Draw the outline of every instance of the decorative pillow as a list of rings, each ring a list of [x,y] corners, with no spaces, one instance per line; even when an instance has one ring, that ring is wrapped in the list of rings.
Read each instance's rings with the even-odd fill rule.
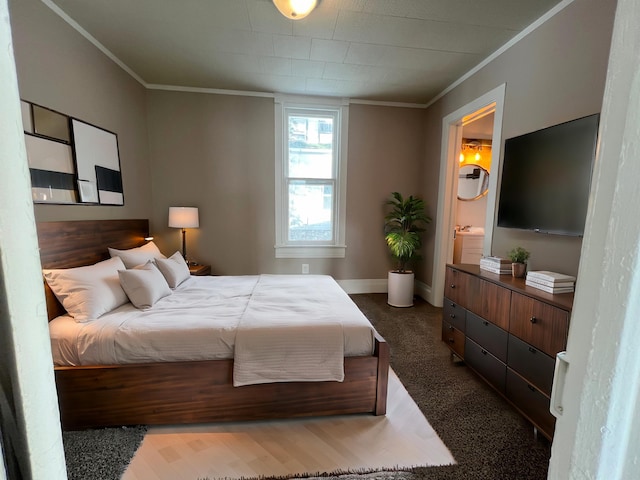
[[[150,308],[160,299],[171,294],[171,290],[164,277],[152,261],[148,261],[147,263],[130,269],[118,271],[120,283],[132,304],[137,308],[145,310]]]
[[[175,288],[190,277],[190,272],[187,264],[181,254],[177,251],[170,257],[166,259],[156,259],[155,262],[158,268],[165,278],[168,284],[172,289]]]
[[[119,283],[118,270],[126,268],[119,256],[87,266],[65,269],[43,269],[45,279],[60,302],[68,313],[78,322],[84,322],[98,318],[102,315],[128,302],[127,296]]]
[[[132,268],[138,265],[144,265],[147,261],[159,258],[167,258],[160,251],[153,241],[149,241],[148,243],[140,247],[124,250],[120,250],[112,248],[108,248],[109,253],[112,258],[117,256],[121,258],[126,268]]]

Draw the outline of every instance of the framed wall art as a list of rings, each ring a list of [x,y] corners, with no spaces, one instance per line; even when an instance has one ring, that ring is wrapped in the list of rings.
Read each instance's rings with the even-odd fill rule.
[[[34,203],[120,205],[124,205],[124,196],[117,137],[114,133],[83,121],[23,100],[21,104],[26,149],[32,184],[32,196]]]

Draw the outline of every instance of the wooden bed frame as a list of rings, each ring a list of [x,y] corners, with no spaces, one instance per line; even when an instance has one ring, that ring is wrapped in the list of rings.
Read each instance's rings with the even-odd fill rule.
[[[345,378],[343,382],[302,382],[278,383],[232,387],[233,360],[222,360],[99,366],[54,367],[62,426],[67,430],[106,426],[199,423],[362,413],[384,415],[386,410],[389,357],[389,347],[382,337],[376,334],[374,355],[365,357],[345,357]],[[42,222],[37,224],[42,268],[68,268],[92,264],[108,258],[108,247],[125,249],[143,245],[148,234],[148,220],[102,220],[84,221]],[[65,312],[45,282],[45,290],[49,320]]]

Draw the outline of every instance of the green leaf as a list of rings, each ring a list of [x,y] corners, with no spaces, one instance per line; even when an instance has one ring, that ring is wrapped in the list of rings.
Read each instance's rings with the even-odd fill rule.
[[[398,262],[398,271],[404,271],[408,263],[415,258],[421,245],[421,239],[420,234],[425,231],[425,226],[431,222],[431,218],[425,214],[425,202],[421,199],[411,195],[405,198],[398,192],[392,192],[391,198],[384,203],[392,208],[385,216],[385,236],[387,244],[392,255]]]

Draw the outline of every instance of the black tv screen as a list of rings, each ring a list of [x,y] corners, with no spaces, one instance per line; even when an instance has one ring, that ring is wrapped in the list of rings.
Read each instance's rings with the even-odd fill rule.
[[[543,233],[578,236],[583,236],[597,139],[599,114],[591,115],[506,140],[505,145],[497,224],[500,227],[530,230]]]

